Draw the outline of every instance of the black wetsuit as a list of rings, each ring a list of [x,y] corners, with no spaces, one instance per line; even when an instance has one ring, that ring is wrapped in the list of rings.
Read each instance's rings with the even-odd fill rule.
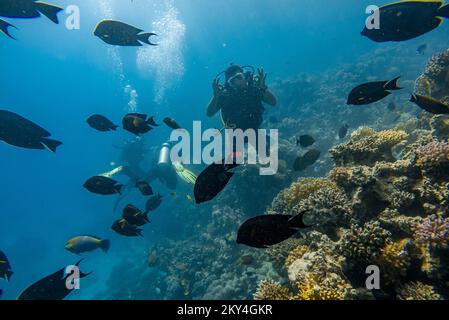
[[[244,131],[248,129],[252,129],[256,130],[259,129],[263,121],[263,114],[265,110],[263,106],[263,91],[255,86],[250,86],[241,92],[236,92],[231,88],[226,88],[223,92],[220,98],[219,105],[221,108],[221,116],[226,128],[233,129],[241,129]]]

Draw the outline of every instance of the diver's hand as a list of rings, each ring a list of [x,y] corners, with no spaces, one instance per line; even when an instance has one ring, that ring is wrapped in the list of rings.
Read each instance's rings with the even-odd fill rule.
[[[214,97],[217,97],[221,94],[222,90],[222,89],[219,83],[219,79],[214,79],[212,86],[214,95]]]
[[[266,74],[263,68],[258,68],[257,71],[258,74],[257,79],[257,85],[260,89],[265,90],[268,88],[266,84],[267,72]]]

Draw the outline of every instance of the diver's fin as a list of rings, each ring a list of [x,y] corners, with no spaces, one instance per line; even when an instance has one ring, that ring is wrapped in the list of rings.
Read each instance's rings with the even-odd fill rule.
[[[398,86],[397,81],[401,78],[399,77],[396,78],[388,82],[387,83],[384,87],[387,90],[397,90],[404,89]]]
[[[444,17],[445,18],[449,18],[449,4],[447,4],[443,6],[438,10],[438,16]]]
[[[9,32],[8,28],[11,27],[18,29],[15,26],[5,21],[0,19],[0,31],[4,33],[4,34],[12,39],[16,40]]]
[[[61,8],[44,2],[35,2],[38,11],[44,15],[49,19],[56,24],[60,24],[57,16],[57,14],[64,9]]]
[[[149,45],[155,46],[158,45],[151,42],[150,42],[149,38],[152,36],[157,36],[157,34],[153,33],[144,33],[137,35],[138,40]]]
[[[106,253],[107,253],[110,247],[110,240],[103,240],[101,243],[101,249]]]
[[[293,217],[289,220],[290,226],[292,228],[305,228],[309,227],[304,222],[304,216],[308,211],[309,210],[304,210],[306,211],[303,211],[297,215]]]
[[[45,146],[53,152],[56,152],[56,150],[58,146],[62,145],[62,142],[59,141],[46,138],[42,138],[41,141]]]

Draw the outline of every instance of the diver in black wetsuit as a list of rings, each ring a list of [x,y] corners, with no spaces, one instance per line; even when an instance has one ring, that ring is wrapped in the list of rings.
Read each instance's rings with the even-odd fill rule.
[[[214,96],[210,102],[207,109],[207,114],[210,118],[220,111],[223,124],[226,129],[241,129],[244,131],[248,129],[259,129],[263,121],[264,103],[273,106],[277,105],[277,99],[267,87],[266,82],[267,75],[262,68],[257,70],[258,74],[254,76],[255,70],[251,67],[242,67],[231,64],[227,69],[216,77],[213,82],[213,88]],[[220,77],[224,72],[225,76],[225,84],[221,86],[219,82]],[[251,68],[253,71],[245,71],[246,68]]]

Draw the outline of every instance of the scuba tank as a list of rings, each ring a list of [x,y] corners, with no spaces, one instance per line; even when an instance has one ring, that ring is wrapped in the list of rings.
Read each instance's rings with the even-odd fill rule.
[[[165,142],[162,146],[160,152],[159,151],[158,165],[157,163],[158,166],[167,167],[171,166],[171,161],[170,157],[171,145],[169,142]]]

